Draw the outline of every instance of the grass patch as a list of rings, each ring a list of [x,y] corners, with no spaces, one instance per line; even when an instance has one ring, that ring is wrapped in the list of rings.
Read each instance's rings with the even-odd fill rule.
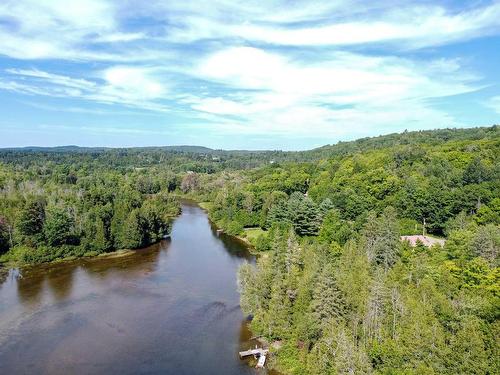
[[[197,204],[203,209],[207,211],[211,211],[209,210],[213,207],[213,203],[211,202],[201,202]]]
[[[245,228],[244,230],[244,234],[247,239],[252,242],[253,241],[254,241],[261,235],[267,235],[267,232],[260,228]]]

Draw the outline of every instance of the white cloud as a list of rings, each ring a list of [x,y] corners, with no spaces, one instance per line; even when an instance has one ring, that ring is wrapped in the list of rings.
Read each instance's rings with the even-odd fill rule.
[[[173,106],[187,121],[205,121],[226,132],[291,134],[305,136],[313,132],[318,135],[336,135],[390,127],[397,123],[422,128],[459,124],[452,116],[430,104],[431,99],[471,92],[480,88],[481,77],[468,73],[464,60],[442,58],[419,60],[406,51],[500,33],[500,4],[497,0],[489,5],[461,6],[459,10],[406,0],[378,2],[356,1],[294,1],[218,0],[207,3],[196,1],[151,1],[130,0],[125,2],[106,0],[71,1],[6,0],[0,3],[0,54],[16,59],[41,60],[21,63],[39,67],[8,69],[0,77],[0,88],[12,92],[74,99],[126,106],[162,114]],[[52,62],[68,61],[65,72]],[[491,108],[499,108],[497,98],[489,102]]]
[[[269,27],[249,24],[249,25],[236,26],[231,30],[236,34],[246,39],[281,45],[313,46],[332,45],[350,45],[387,42],[405,42],[405,48],[411,47],[416,48],[437,45],[453,41],[471,39],[480,35],[489,35],[498,33],[500,26],[500,4],[493,4],[489,6],[457,14],[447,14],[444,9],[437,7],[418,7],[389,12],[380,19],[368,19],[360,21],[341,22],[311,27],[292,28],[280,27]]]
[[[163,97],[167,90],[164,84],[154,77],[154,70],[146,68],[121,66],[114,66],[99,73],[98,79],[92,81],[85,79],[71,77],[37,70],[9,69],[5,71],[10,74],[10,79],[0,79],[0,89],[33,95],[40,95],[64,98],[71,97],[110,104],[118,104],[155,111],[166,111],[167,107],[156,100]],[[33,80],[26,81],[27,76]]]
[[[196,10],[188,6],[181,6],[181,11],[165,16],[180,27],[168,31],[168,38],[180,42],[188,42],[205,39],[238,37],[248,41],[285,46],[338,46],[374,43],[389,43],[396,44],[405,49],[439,45],[462,40],[468,40],[481,36],[498,34],[500,30],[500,3],[496,2],[490,5],[451,13],[441,6],[418,5],[402,1],[396,5],[381,3],[375,11],[365,4],[358,2],[327,2],[320,4],[297,3],[297,8],[289,3],[275,2],[243,5],[239,3],[228,11],[226,2],[216,2]]]
[[[104,71],[103,76],[107,83],[104,89],[104,91],[116,96],[140,99],[142,98],[148,100],[158,98],[165,94],[166,88],[156,80],[151,77],[152,73],[150,69],[133,67],[117,66],[108,69]]]
[[[420,127],[452,125],[459,124],[452,117],[429,106],[428,99],[471,92],[479,88],[474,84],[478,77],[459,72],[460,66],[457,60],[440,60],[423,65],[402,58],[386,57],[369,57],[359,54],[336,52],[314,62],[294,59],[259,49],[237,47],[219,51],[205,58],[193,73],[204,79],[219,82],[229,90],[227,95],[214,97],[207,95],[186,99],[193,109],[221,116],[229,116],[225,124],[224,131],[236,131],[306,134],[312,131],[318,134],[336,134],[346,131],[353,132],[357,126],[367,128],[384,127],[405,122],[413,126],[417,123]],[[237,121],[230,116],[237,116]]]
[[[495,96],[490,98],[485,104],[485,106],[491,109],[500,115],[500,94],[499,96]]]

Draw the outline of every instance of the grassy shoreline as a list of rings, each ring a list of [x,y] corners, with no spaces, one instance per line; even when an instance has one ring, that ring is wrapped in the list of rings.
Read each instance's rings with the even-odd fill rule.
[[[253,255],[259,255],[260,252],[256,250],[255,244],[253,241],[261,234],[266,232],[260,228],[244,228],[243,235],[241,234],[236,235],[227,233],[225,228],[216,221],[210,217],[210,208],[212,207],[212,203],[207,201],[201,202],[194,199],[193,200],[196,204],[206,212],[209,219],[216,227],[216,228],[221,230],[227,235],[237,239],[244,243],[248,248],[249,252]]]
[[[97,254],[85,254],[81,256],[71,256],[59,258],[54,259],[46,262],[34,263],[25,262],[18,260],[11,260],[9,259],[5,261],[0,260],[0,271],[5,270],[22,267],[27,267],[40,265],[45,264],[55,264],[73,261],[81,259],[113,258],[116,258],[126,256],[133,254],[142,249],[121,249],[110,252],[103,253]]]

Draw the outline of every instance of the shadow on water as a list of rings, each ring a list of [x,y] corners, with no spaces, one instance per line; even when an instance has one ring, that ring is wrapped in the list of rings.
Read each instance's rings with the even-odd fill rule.
[[[122,255],[112,255],[99,258],[91,258],[84,260],[79,264],[90,277],[104,278],[118,275],[132,279],[134,277],[146,275],[155,271],[161,252],[168,250],[170,243],[170,238],[145,248],[136,250],[130,253]]]
[[[216,225],[211,222],[210,223],[211,230],[213,235],[219,238],[230,255],[248,260],[249,261],[253,261],[254,257],[251,255],[246,246],[247,246],[243,241],[235,237],[228,235],[224,233],[217,233],[217,229]]]
[[[1,276],[5,281],[0,287],[0,373],[75,374],[138,374],[260,374],[238,358],[238,351],[254,343],[248,338],[250,334],[242,316],[236,282],[237,268],[245,261],[254,261],[242,241],[223,234],[218,236],[215,228],[201,209],[192,203],[184,201],[182,214],[174,221],[171,238],[149,247],[124,255],[91,258],[21,269],[22,277]]]

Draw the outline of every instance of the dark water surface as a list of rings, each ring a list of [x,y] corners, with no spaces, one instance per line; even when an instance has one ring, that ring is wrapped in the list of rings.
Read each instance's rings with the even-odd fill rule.
[[[126,256],[111,258],[97,258],[33,267],[19,271],[12,271],[0,287],[0,374],[254,374],[258,372],[239,359],[237,353],[240,348],[247,348],[252,344],[247,341],[250,334],[244,325],[236,284],[236,270],[243,261],[254,261],[240,242],[227,237],[217,237],[204,212],[196,206],[184,203],[182,215],[174,221],[172,239]]]

